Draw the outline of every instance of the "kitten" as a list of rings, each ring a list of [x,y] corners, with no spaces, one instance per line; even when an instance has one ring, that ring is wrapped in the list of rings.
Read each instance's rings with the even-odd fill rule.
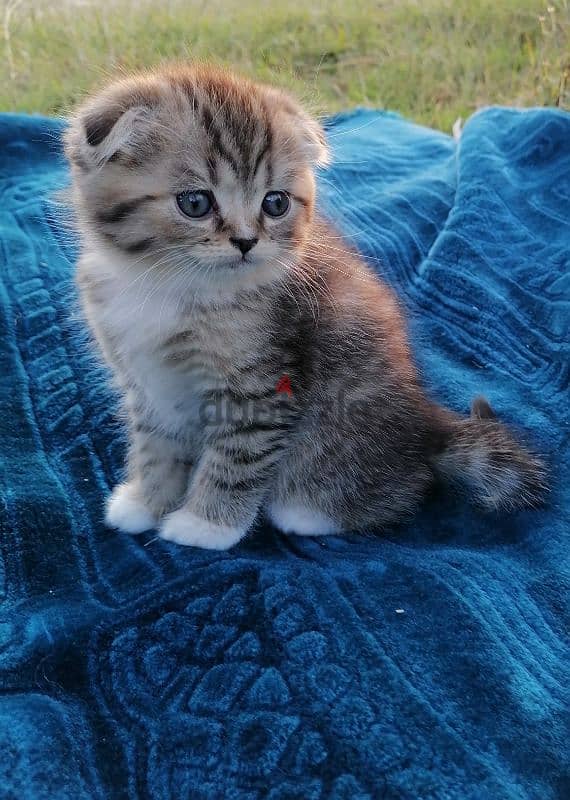
[[[162,538],[214,550],[231,547],[245,535],[261,511],[283,532],[312,535],[388,527],[412,513],[437,478],[464,485],[483,509],[508,509],[536,505],[545,486],[542,463],[520,447],[481,398],[474,402],[470,419],[435,406],[425,395],[412,362],[402,314],[391,291],[315,212],[315,166],[326,164],[329,156],[322,128],[285,93],[206,66],[179,66],[141,74],[116,82],[84,104],[72,119],[65,139],[83,248],[77,278],[85,315],[121,389],[127,411],[130,441],[126,482],[116,487],[107,503],[106,524],[132,534],[157,526]]]

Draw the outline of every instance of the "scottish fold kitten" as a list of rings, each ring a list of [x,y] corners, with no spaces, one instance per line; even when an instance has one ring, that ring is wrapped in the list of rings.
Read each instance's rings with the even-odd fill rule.
[[[287,93],[204,66],[180,66],[132,76],[108,86],[77,110],[66,135],[66,152],[72,167],[74,197],[82,243],[77,279],[85,315],[121,390],[128,416],[130,441],[125,482],[115,488],[105,510],[108,525],[133,534],[157,526],[160,537],[187,545],[217,549],[230,548],[248,532],[257,516],[264,513],[285,534],[322,535],[350,530],[383,529],[409,516],[437,478],[463,485],[483,509],[511,509],[536,504],[544,487],[544,468],[496,419],[484,399],[475,400],[470,418],[462,418],[427,399],[410,355],[403,316],[391,291],[315,212],[315,166],[326,164],[329,156],[322,129]]]

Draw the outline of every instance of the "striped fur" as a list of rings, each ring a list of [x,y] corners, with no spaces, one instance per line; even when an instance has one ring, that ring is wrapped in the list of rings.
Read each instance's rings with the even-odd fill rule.
[[[482,507],[496,508],[535,504],[544,481],[542,464],[517,445],[483,400],[476,401],[473,418],[464,421],[432,404],[425,396],[412,363],[401,313],[392,294],[315,214],[314,168],[329,158],[321,128],[286,94],[204,66],[179,66],[118,81],[87,101],[72,120],[65,145],[72,168],[75,204],[83,245],[77,276],[85,314],[123,394],[131,429],[126,483],[116,489],[107,505],[107,523],[133,533],[158,523],[162,537],[191,545],[225,549],[246,534],[262,508],[283,531],[319,534],[391,525],[411,514],[438,475],[454,482],[463,480]],[[202,190],[215,200],[211,212],[199,219],[186,218],[176,205],[177,193]],[[262,200],[268,191],[286,191],[291,207],[281,218],[263,213]],[[232,239],[258,240],[245,256],[232,245]]]

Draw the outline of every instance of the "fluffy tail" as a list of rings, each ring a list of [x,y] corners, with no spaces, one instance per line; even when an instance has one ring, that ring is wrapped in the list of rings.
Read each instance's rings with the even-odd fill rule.
[[[467,488],[475,502],[486,510],[509,510],[540,505],[547,490],[545,465],[538,458],[518,444],[507,428],[497,420],[491,407],[483,397],[473,400],[470,419],[450,417],[446,429],[444,446],[434,458],[434,467],[442,479],[455,483],[459,483]]]

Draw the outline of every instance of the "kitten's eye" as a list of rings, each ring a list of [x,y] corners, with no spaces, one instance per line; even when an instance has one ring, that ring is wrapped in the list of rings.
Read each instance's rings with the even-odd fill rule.
[[[275,217],[283,216],[288,210],[290,206],[290,198],[286,192],[278,191],[273,191],[266,194],[262,203],[262,209],[268,216]]]
[[[212,198],[210,193],[203,191],[185,191],[178,194],[176,198],[178,206],[187,217],[198,218],[205,216],[212,209]]]

